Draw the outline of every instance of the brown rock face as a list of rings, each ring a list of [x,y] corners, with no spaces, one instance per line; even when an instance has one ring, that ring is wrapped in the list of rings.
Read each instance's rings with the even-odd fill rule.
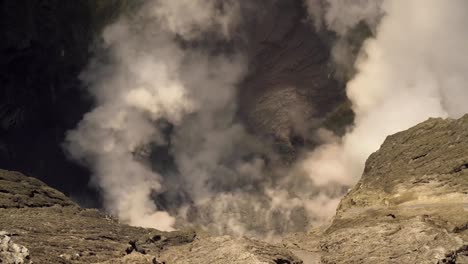
[[[258,14],[254,20],[249,23],[249,40],[247,48],[250,62],[248,75],[246,79],[240,86],[239,101],[241,114],[247,122],[248,126],[257,134],[270,136],[277,145],[278,150],[286,162],[291,161],[295,158],[298,148],[308,136],[311,130],[320,125],[320,120],[328,113],[345,101],[344,86],[334,79],[334,70],[330,63],[330,41],[324,33],[317,33],[308,18],[302,1],[278,1],[273,4],[259,5]]]
[[[0,226],[8,236],[8,245],[18,244],[18,253],[29,253],[29,259],[35,263],[242,263],[317,263],[321,256],[321,263],[468,263],[468,136],[468,115],[458,120],[430,119],[410,129],[388,137],[380,149],[369,157],[363,177],[342,201],[335,217],[329,227],[324,230],[319,228],[307,233],[298,233],[287,237],[280,246],[245,238],[215,237],[191,231],[167,232],[127,226],[93,209],[81,209],[59,192],[36,180],[15,172],[1,171]],[[302,261],[288,250],[302,257]]]
[[[61,193],[39,181],[16,172],[0,170],[0,244],[0,263],[23,263],[13,261],[19,259],[40,263],[199,263],[281,263],[298,264],[303,262],[285,249],[262,242],[246,239],[235,239],[228,237],[210,237],[190,231],[162,232],[154,229],[148,229],[128,226],[94,209],[82,209]]]
[[[55,205],[69,206],[77,205],[73,202],[62,193],[48,186],[36,179],[31,177],[27,177],[19,173],[2,170],[0,170],[0,208],[12,208],[35,207],[47,207]]]
[[[389,136],[378,151],[371,155],[367,161],[364,173],[360,181],[341,202],[334,221],[322,237],[323,263],[468,263],[468,153],[468,115],[458,120],[431,119],[405,131]]]

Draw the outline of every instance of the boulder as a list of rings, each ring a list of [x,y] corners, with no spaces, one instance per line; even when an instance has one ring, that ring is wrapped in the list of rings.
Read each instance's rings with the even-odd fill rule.
[[[26,264],[31,263],[28,249],[25,247],[17,244],[13,242],[11,237],[7,235],[8,233],[5,231],[0,231],[0,263],[9,264]]]

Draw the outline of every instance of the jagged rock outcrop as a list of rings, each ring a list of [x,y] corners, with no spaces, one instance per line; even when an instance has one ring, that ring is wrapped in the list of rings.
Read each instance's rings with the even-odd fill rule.
[[[468,115],[458,120],[431,119],[405,131],[389,136],[378,151],[371,155],[366,163],[364,174],[359,182],[342,200],[332,224],[323,235],[321,244],[322,254],[322,263],[468,263]]]
[[[8,233],[4,231],[0,231],[0,263],[9,264],[26,264],[31,263],[29,254],[29,250],[25,247],[14,243]]]
[[[303,262],[284,248],[249,239],[235,239],[228,237],[212,237],[190,231],[163,232],[153,229],[134,227],[119,223],[117,220],[94,209],[82,209],[60,192],[48,186],[36,179],[28,177],[16,172],[0,170],[0,230],[5,230],[9,236],[2,238],[2,243],[6,243],[9,252],[17,252],[16,256],[24,256],[25,261],[29,249],[30,259],[33,263],[185,263],[281,263],[298,264]],[[0,263],[16,263],[7,261],[13,256],[3,254],[1,243],[0,252]],[[11,243],[10,237],[14,237],[14,242],[24,246],[24,248]]]
[[[37,179],[30,177],[26,177],[20,173],[0,170],[0,208],[11,208],[34,207],[44,207],[56,205],[67,206],[75,205],[75,203],[73,202],[62,193],[46,185]]]

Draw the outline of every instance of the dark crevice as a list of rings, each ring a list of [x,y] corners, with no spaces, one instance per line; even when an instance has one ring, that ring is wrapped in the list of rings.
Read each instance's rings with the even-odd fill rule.
[[[429,154],[427,153],[419,155],[411,158],[413,159],[411,160],[416,160],[427,156]]]
[[[30,192],[28,196],[31,198],[35,197],[36,194],[40,194],[41,193],[36,190],[34,190]]]
[[[7,190],[0,189],[0,193],[11,194],[11,192]]]
[[[463,170],[468,169],[468,163],[465,163],[453,169],[451,173],[457,173],[462,171]]]
[[[282,259],[276,259],[274,260],[276,264],[290,264],[292,263],[288,260]]]
[[[454,228],[453,231],[455,233],[460,233],[465,231],[468,230],[468,222],[466,223],[461,225]]]
[[[388,214],[386,215],[390,217],[394,219],[397,217],[393,214]]]
[[[459,257],[463,256],[464,257],[468,257],[468,245],[465,245],[460,248],[447,254],[446,254],[445,258],[438,261],[437,264],[443,264],[441,263],[451,264],[455,264],[459,263],[458,261]]]
[[[129,242],[130,246],[126,249],[125,253],[126,251],[126,254],[130,254],[131,253],[135,250],[136,250],[136,241],[131,241]]]

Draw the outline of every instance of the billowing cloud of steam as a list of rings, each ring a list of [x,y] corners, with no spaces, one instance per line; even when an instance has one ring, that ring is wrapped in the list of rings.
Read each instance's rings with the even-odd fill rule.
[[[236,57],[228,58],[210,58],[201,53],[185,51],[176,42],[176,38],[187,39],[194,39],[209,31],[220,33],[222,38],[228,38],[231,26],[235,24],[236,4],[226,3],[222,13],[214,1],[148,1],[134,17],[123,18],[103,32],[104,47],[111,52],[107,62],[96,60],[82,76],[89,85],[91,93],[95,96],[98,106],[91,112],[86,115],[76,130],[70,132],[67,137],[67,146],[73,158],[82,160],[92,167],[95,174],[95,182],[103,192],[106,206],[121,219],[134,225],[156,227],[163,230],[172,230],[175,220],[170,214],[158,210],[150,198],[151,193],[161,191],[162,177],[147,165],[135,159],[135,153],[139,148],[148,144],[166,144],[156,121],[163,119],[174,124],[179,124],[185,115],[216,103],[218,107],[227,105],[232,98],[232,86],[242,72],[242,60]],[[183,79],[181,75],[189,77]]]
[[[355,74],[355,69],[354,64],[363,41],[370,35],[374,35],[377,27],[384,12],[381,7],[383,0],[306,0],[305,3],[317,31],[327,30],[336,34],[336,38],[332,46],[331,54],[335,67],[335,77],[341,80],[345,81]]]
[[[448,1],[430,0],[384,0],[381,6],[381,12],[385,14],[377,28],[375,37],[366,41],[356,64],[357,74],[347,85],[347,94],[356,115],[354,125],[342,139],[332,139],[327,143],[311,153],[302,166],[318,184],[326,184],[330,182],[338,182],[352,184],[358,180],[362,172],[365,160],[371,153],[377,150],[387,135],[406,129],[430,117],[459,117],[468,111],[468,87],[468,63],[463,55],[468,52],[468,39],[465,29],[468,24],[468,2],[461,0]],[[328,24],[330,30],[336,30],[338,34],[349,25],[355,25],[357,20],[347,18],[357,11],[349,5],[338,14],[334,12],[326,16],[341,20]],[[370,1],[349,1],[355,3],[364,3]]]
[[[306,6],[314,22],[316,29],[321,30],[324,25],[329,30],[334,32],[340,36],[344,36],[356,27],[359,23],[364,22],[373,29],[378,25],[382,14],[381,9],[382,0],[306,0]]]
[[[309,1],[309,10],[322,21],[316,26],[326,27],[342,38],[352,35],[361,22],[367,24],[375,37],[366,41],[356,64],[357,73],[347,85],[347,93],[356,114],[355,125],[341,138],[321,129],[316,135],[325,143],[312,152],[292,170],[272,165],[274,150],[248,133],[237,117],[237,85],[246,74],[246,59],[238,51],[219,49],[223,45],[228,46],[241,39],[239,30],[245,8],[240,1],[194,0],[174,1],[145,1],[144,6],[131,17],[122,18],[103,32],[104,54],[96,58],[82,75],[96,101],[96,108],[85,116],[76,129],[68,133],[66,145],[72,157],[83,162],[93,170],[95,184],[102,191],[106,208],[122,220],[131,224],[168,230],[189,223],[220,233],[257,234],[302,230],[310,223],[317,223],[332,215],[344,188],[352,185],[360,177],[366,157],[377,149],[387,135],[409,127],[431,116],[458,116],[468,111],[465,88],[468,65],[463,59],[468,40],[462,31],[468,22],[463,12],[468,6],[463,0],[446,1],[426,0],[339,1],[335,0]],[[170,155],[169,168],[159,169],[153,162],[161,159],[158,148]],[[334,59],[339,61],[344,54],[334,50]],[[355,60],[341,59],[345,64]]]
[[[338,202],[340,193],[331,185],[318,190],[307,175],[292,173],[268,164],[274,154],[271,148],[248,133],[237,117],[237,86],[246,72],[246,59],[237,51],[219,49],[220,45],[230,45],[238,36],[243,11],[251,6],[240,6],[240,1],[196,0],[161,0],[145,2],[144,6],[131,17],[123,18],[103,31],[103,54],[97,57],[82,75],[96,101],[96,108],[86,115],[75,130],[68,132],[66,146],[72,158],[82,161],[94,171],[93,183],[102,191],[106,208],[125,222],[135,225],[170,230],[189,223],[207,228],[212,232],[244,234],[248,233],[263,234],[303,229],[310,223],[318,222],[330,216]],[[172,157],[166,169],[157,168],[153,163],[161,159],[155,149],[163,149]]]

